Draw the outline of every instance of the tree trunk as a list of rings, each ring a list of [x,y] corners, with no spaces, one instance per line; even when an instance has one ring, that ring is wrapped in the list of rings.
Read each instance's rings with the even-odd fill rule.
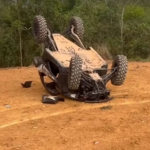
[[[19,44],[20,58],[20,62],[21,68],[23,65],[23,61],[22,48],[22,35],[21,37],[22,32],[20,27],[19,25],[18,32],[19,40]],[[18,19],[20,22],[20,12],[18,6],[19,0],[17,0],[17,9],[18,13],[17,11],[18,15]]]
[[[125,7],[123,7],[121,15],[121,20],[120,27],[121,41],[121,48],[123,54],[124,52],[124,39],[123,35],[124,21],[124,13]]]
[[[19,28],[18,32],[19,38],[19,44],[20,58],[20,62],[21,68],[23,66],[23,62],[22,53],[22,41],[21,30]]]

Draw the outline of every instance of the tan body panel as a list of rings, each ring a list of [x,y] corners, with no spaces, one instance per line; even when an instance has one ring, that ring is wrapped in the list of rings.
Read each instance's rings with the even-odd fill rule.
[[[94,49],[90,48],[90,50],[85,50],[81,48],[72,42],[71,42],[66,38],[60,34],[53,34],[53,37],[57,47],[58,51],[51,51],[48,49],[46,49],[52,56],[64,66],[67,67],[69,67],[70,62],[71,58],[72,57],[76,54],[77,54],[81,57],[83,61],[83,66],[82,64],[83,69],[92,69],[101,68],[102,65],[106,64],[106,63]]]

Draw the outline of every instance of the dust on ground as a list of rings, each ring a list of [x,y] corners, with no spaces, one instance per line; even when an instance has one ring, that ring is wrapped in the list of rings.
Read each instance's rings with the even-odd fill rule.
[[[149,150],[150,144],[150,69],[150,63],[144,63],[130,62],[129,65],[127,77],[125,83],[121,86],[114,86],[109,82],[106,87],[111,91],[111,96],[115,96],[111,102],[96,104],[88,104],[66,99],[65,102],[60,102],[55,105],[47,104],[43,104],[41,101],[42,95],[47,93],[40,81],[36,68],[32,67],[9,69],[4,69],[0,70],[0,146],[0,150],[68,150],[124,150]],[[22,87],[20,84],[27,80],[33,80],[32,87],[27,89]]]

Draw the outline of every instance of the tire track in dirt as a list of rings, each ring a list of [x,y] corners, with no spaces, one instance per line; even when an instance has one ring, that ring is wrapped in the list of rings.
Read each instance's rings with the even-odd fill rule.
[[[10,69],[0,71],[0,76],[6,75],[2,78],[0,78],[1,81],[5,86],[1,89],[4,94],[0,98],[1,99],[0,104],[0,128],[6,127],[10,125],[21,123],[24,121],[28,121],[40,118],[41,117],[49,117],[55,115],[59,115],[67,113],[76,111],[79,109],[80,111],[85,109],[99,108],[97,107],[111,105],[113,106],[118,105],[125,105],[145,103],[149,102],[148,98],[150,97],[148,86],[146,84],[150,83],[150,79],[145,77],[145,73],[150,73],[150,69],[145,69],[150,67],[150,65],[148,62],[146,65],[143,63],[132,63],[132,65],[129,64],[129,72],[125,84],[121,88],[116,86],[115,87],[108,82],[108,87],[111,91],[111,95],[115,97],[115,99],[108,103],[92,105],[92,104],[83,106],[81,103],[75,102],[71,102],[67,101],[62,105],[57,104],[57,107],[49,106],[44,109],[43,108],[44,105],[39,102],[39,97],[45,93],[44,89],[40,83],[36,68],[32,68]],[[20,88],[20,84],[23,80],[27,80],[27,78],[33,80],[33,85],[31,89],[26,89]],[[12,105],[11,109],[6,109],[3,105],[6,103]],[[21,78],[16,78],[17,73],[20,73]],[[39,113],[35,113],[38,109],[42,109]],[[120,102],[120,99],[126,100],[126,102]],[[74,104],[79,106],[75,107],[73,106]],[[138,74],[139,71],[142,74]],[[22,112],[26,111],[26,113]],[[14,76],[11,75],[14,74]],[[138,102],[135,101],[138,100]],[[143,67],[146,66],[148,67]]]
[[[1,129],[11,126],[23,123],[30,121],[48,118],[50,117],[62,115],[69,113],[75,112],[78,111],[83,111],[92,109],[96,109],[104,106],[116,106],[133,105],[137,105],[146,103],[150,103],[150,100],[137,101],[129,100],[128,101],[120,103],[112,102],[114,103],[110,102],[98,104],[94,104],[84,105],[77,107],[73,108],[73,107],[68,109],[68,106],[66,110],[66,107],[63,107],[63,109],[59,111],[53,112],[49,110],[44,111],[39,113],[35,113],[35,115],[31,115],[30,112],[26,114],[24,119],[23,120],[21,115],[18,115],[16,118],[16,115],[15,116],[16,121],[12,121],[11,118],[9,122],[8,120],[8,123],[3,123],[3,121],[0,121],[1,125],[0,124],[0,129]],[[10,112],[7,113],[9,114],[5,113],[6,114],[2,116],[5,118],[7,118],[9,116]],[[16,114],[22,114],[21,113],[18,109],[17,109],[15,114]],[[31,116],[29,115],[34,116],[29,118],[28,119],[28,115]]]

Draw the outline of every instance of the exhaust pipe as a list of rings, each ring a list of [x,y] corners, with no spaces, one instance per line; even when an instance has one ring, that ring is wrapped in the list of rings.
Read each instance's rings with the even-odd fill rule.
[[[43,73],[54,81],[57,82],[56,78],[52,75],[52,74],[46,67],[43,62],[41,58],[37,57],[35,57],[33,61],[33,62],[35,66],[41,74],[42,73]]]
[[[54,81],[57,82],[55,78],[53,77],[49,71],[45,66],[46,65],[41,64],[41,65],[36,68],[40,71],[39,72],[43,73]]]

